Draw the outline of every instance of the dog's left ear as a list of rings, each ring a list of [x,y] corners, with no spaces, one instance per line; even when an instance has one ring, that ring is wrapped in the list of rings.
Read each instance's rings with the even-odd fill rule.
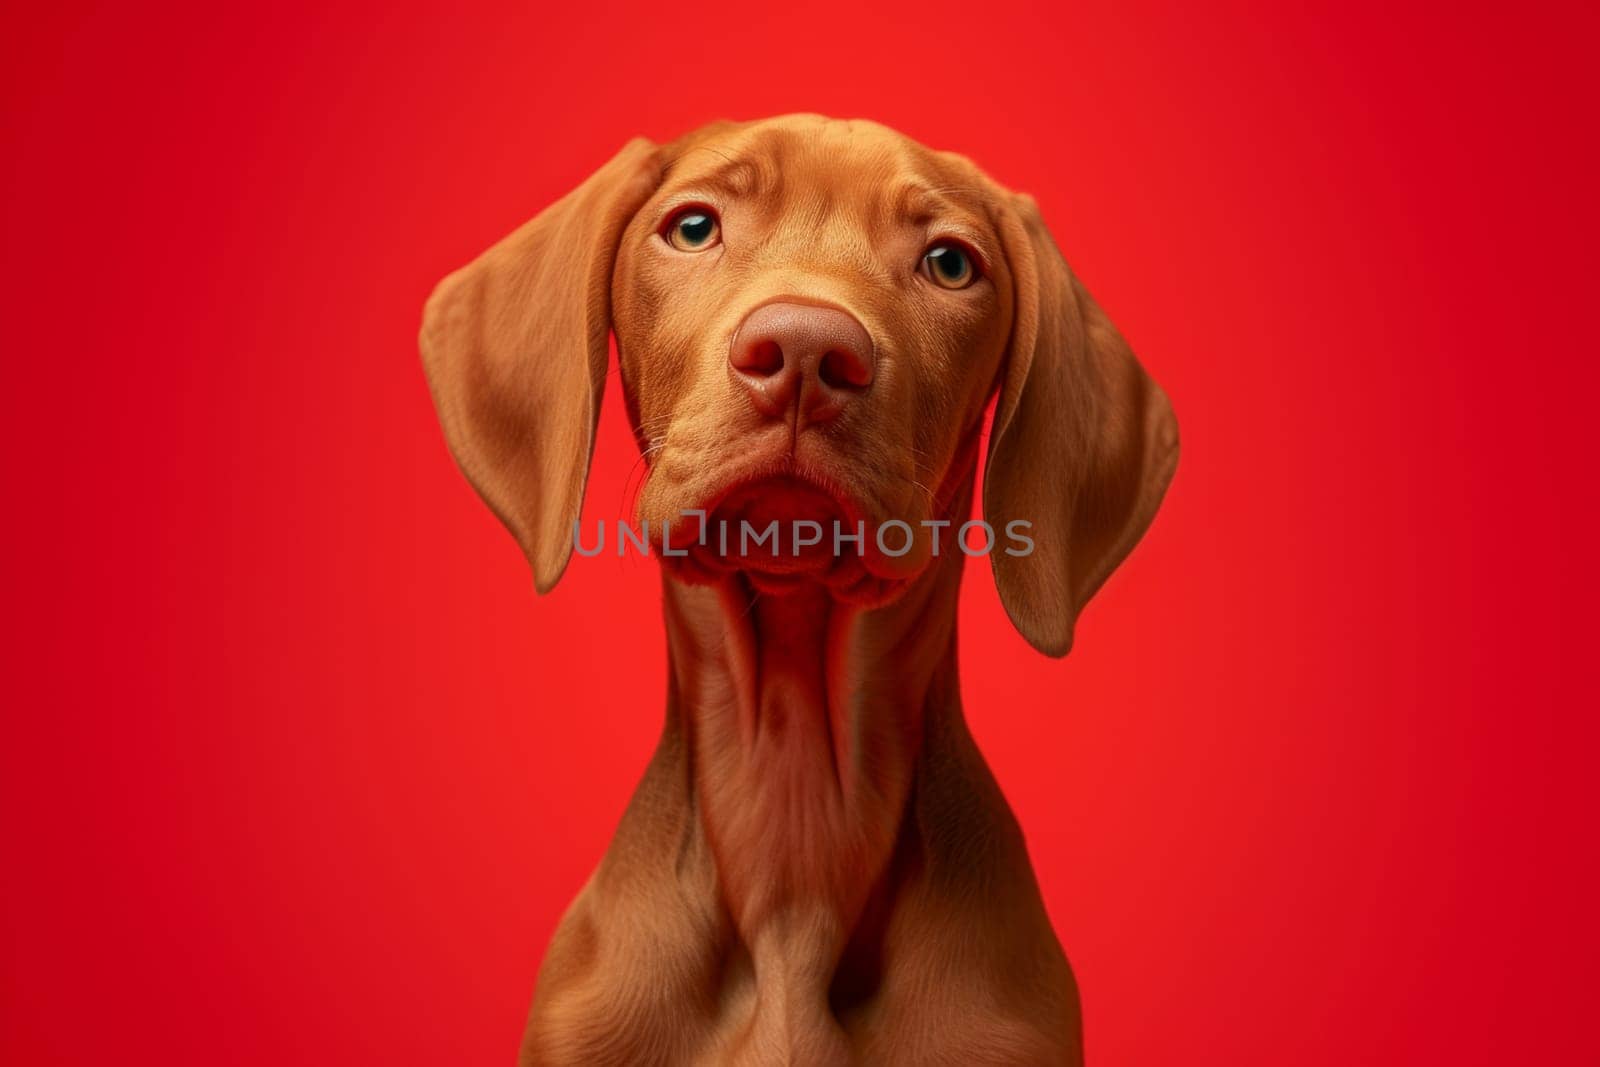
[[[517,539],[530,564],[539,593],[549,592],[563,573],[572,549],[572,525],[579,517],[607,369],[611,315],[610,284],[621,233],[659,183],[658,147],[641,137],[632,141],[580,186],[438,285],[425,307],[420,343],[426,373],[449,447],[468,480]]]
[[[1032,553],[1017,557],[997,548],[990,556],[1001,600],[1018,631],[1039,651],[1059,658],[1071,649],[1078,613],[1149,527],[1177,465],[1178,430],[1167,396],[1144,371],[1115,327],[1067,267],[1031,198],[1012,195],[1000,211],[1002,242],[1015,286],[1014,321],[1006,370],[995,412],[983,492],[985,518],[999,533],[1018,520],[1031,523]]]

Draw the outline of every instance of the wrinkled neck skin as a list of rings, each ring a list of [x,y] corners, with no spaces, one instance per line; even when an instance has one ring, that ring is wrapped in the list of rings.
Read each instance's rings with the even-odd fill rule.
[[[755,594],[740,580],[717,586],[688,586],[666,577],[665,606],[671,665],[670,714],[681,722],[688,742],[691,788],[728,912],[753,964],[760,1000],[778,1016],[826,1020],[829,984],[869,898],[888,868],[906,812],[928,714],[960,714],[956,669],[956,602],[964,557],[957,551],[942,554],[895,602],[870,611],[833,601],[820,585],[784,595]]]
[[[840,947],[889,855],[904,808],[929,704],[956,705],[956,603],[963,560],[959,552],[944,553],[893,603],[870,611],[833,601],[820,585],[783,595],[755,594],[739,581],[714,587],[688,586],[666,578],[666,615],[672,673],[670,699],[690,738],[696,793],[733,919],[757,959],[769,948],[774,959],[794,959],[786,943],[797,927],[821,926]]]

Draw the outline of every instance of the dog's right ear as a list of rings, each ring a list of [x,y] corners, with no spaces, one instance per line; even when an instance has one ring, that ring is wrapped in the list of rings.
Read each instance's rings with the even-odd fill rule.
[[[466,266],[441,280],[425,306],[420,342],[425,371],[448,444],[464,475],[521,544],[540,593],[549,592],[563,573],[571,552],[573,523],[578,520],[606,376],[611,318],[610,284],[621,233],[658,184],[660,169],[657,145],[638,137],[584,183]]]

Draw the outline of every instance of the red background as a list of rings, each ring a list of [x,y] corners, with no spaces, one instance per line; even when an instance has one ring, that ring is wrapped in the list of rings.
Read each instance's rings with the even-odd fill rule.
[[[1081,980],[1090,1060],[1096,1064],[1600,1063],[1594,1013],[1593,361],[1594,201],[1593,19],[1522,5],[1426,16],[1389,2],[1265,14],[1266,5],[878,5],[810,0],[778,13],[763,5],[323,10],[286,2],[254,12],[8,8],[0,35],[4,539],[0,1061],[8,1064],[509,1064],[546,937],[604,848],[660,724],[665,666],[654,563],[578,559],[555,594],[537,601],[520,555],[450,463],[414,351],[420,307],[433,282],[572,186],[636,132],[664,139],[706,120],[807,109],[880,119],[1035,194],[1069,257],[1174,399],[1185,438],[1180,474],[1150,534],[1088,612],[1068,661],[1038,658],[1006,625],[985,568],[970,567],[962,605],[964,683],[973,727],[1024,826],[1053,918]],[[618,515],[633,447],[612,389],[589,487],[590,517]]]

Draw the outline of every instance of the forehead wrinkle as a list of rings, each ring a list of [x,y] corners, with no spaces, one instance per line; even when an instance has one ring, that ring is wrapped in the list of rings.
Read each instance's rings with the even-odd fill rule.
[[[937,221],[946,224],[940,229],[950,229],[950,235],[968,241],[987,265],[997,253],[996,241],[988,213],[980,207],[956,198],[962,194],[980,198],[981,192],[975,188],[963,186],[930,186],[918,181],[901,185],[892,195],[893,211],[896,221],[926,230]]]
[[[771,177],[758,159],[744,158],[732,155],[723,149],[708,145],[700,145],[692,148],[668,166],[663,183],[672,182],[716,192],[735,199],[757,195],[771,184]],[[720,161],[708,171],[690,174],[684,163],[696,152],[708,153]]]
[[[916,182],[901,186],[895,198],[893,208],[899,218],[922,226],[937,218],[953,216],[965,220],[974,218],[975,214],[969,206],[946,194],[974,191],[955,187],[931,187]]]

